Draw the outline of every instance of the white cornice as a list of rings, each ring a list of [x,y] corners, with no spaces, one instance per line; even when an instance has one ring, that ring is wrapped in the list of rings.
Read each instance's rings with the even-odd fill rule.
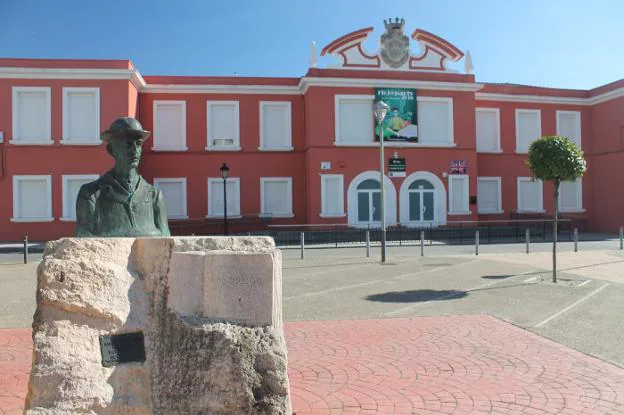
[[[328,87],[390,87],[403,88],[410,87],[418,89],[454,91],[476,92],[482,88],[484,84],[472,83],[434,81],[402,80],[396,80],[369,78],[327,78],[303,77],[299,83],[299,89],[304,95],[308,88],[313,86]]]
[[[483,93],[477,92],[474,97],[478,101],[488,101],[511,102],[547,104],[571,105],[590,106],[618,98],[624,97],[624,87],[615,89],[602,94],[587,98],[563,97],[536,95],[520,95],[496,93]]]
[[[296,95],[302,94],[297,86],[265,85],[194,85],[172,84],[149,84],[140,91],[143,93],[182,93],[205,94],[251,94]]]
[[[137,90],[141,91],[146,86],[145,82],[139,72],[135,69],[102,69],[80,68],[32,68],[10,67],[0,67],[0,79],[73,79],[96,80],[124,80],[131,81]]]

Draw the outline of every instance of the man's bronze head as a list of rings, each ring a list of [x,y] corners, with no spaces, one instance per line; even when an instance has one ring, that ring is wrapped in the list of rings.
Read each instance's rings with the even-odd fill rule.
[[[149,137],[151,133],[143,129],[140,123],[135,119],[128,117],[123,117],[114,121],[109,129],[102,133],[101,139],[107,143],[107,151],[115,160],[116,169],[123,171],[127,171],[137,168],[139,164],[142,150],[143,141]]]

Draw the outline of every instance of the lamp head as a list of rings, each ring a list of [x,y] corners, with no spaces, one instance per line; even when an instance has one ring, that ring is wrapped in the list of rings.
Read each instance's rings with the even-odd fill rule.
[[[229,171],[229,167],[224,163],[223,163],[220,169],[221,175],[221,176],[223,179],[227,179]]]
[[[375,103],[373,107],[374,112],[377,122],[380,123],[383,121],[387,114],[389,110],[389,105],[384,102],[380,100]]]

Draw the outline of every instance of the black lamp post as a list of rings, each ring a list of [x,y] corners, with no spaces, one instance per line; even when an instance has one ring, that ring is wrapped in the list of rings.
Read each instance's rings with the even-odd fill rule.
[[[222,180],[223,178],[223,201],[224,207],[223,205],[224,215],[224,235],[228,236],[227,208],[227,194],[226,187],[227,189],[226,183],[227,177],[228,179],[229,168],[224,162],[220,169]]]

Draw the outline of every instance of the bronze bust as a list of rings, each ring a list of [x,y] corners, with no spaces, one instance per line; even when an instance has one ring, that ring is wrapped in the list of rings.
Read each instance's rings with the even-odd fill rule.
[[[79,192],[76,203],[77,221],[76,237],[126,237],[149,236],[170,236],[162,192],[145,181],[137,172],[142,150],[143,141],[150,137],[150,132],[144,130],[136,119],[124,117],[116,120],[111,124],[110,128],[102,133],[101,138],[107,144],[106,149],[115,160],[114,168],[107,172],[98,179],[82,186]]]

